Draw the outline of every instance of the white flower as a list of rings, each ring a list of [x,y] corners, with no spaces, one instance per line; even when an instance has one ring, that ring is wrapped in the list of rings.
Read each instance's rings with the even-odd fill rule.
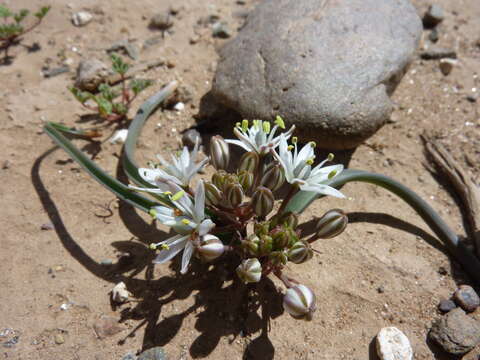
[[[163,224],[172,227],[178,234],[164,241],[150,245],[154,248],[161,247],[161,251],[153,262],[160,264],[167,262],[183,250],[181,270],[182,274],[186,273],[191,258],[195,249],[195,242],[208,234],[215,225],[211,220],[205,217],[205,193],[203,181],[199,181],[196,189],[194,201],[176,184],[172,182],[168,182],[163,186],[167,185],[170,189],[167,193],[174,194],[169,198],[175,207],[174,209],[164,206],[157,206],[152,209],[151,214]]]
[[[151,169],[147,168],[139,168],[139,175],[147,182],[157,187],[158,189],[141,188],[130,186],[132,188],[138,190],[155,193],[159,193],[164,192],[161,185],[167,181],[171,181],[180,186],[187,187],[189,184],[193,176],[199,172],[206,164],[209,160],[208,157],[199,162],[196,162],[196,158],[199,150],[199,142],[197,141],[191,153],[189,152],[187,147],[184,147],[179,156],[171,155],[172,163],[169,163],[162,158],[159,154],[157,156],[163,168],[155,168]]]
[[[234,129],[234,133],[239,140],[227,139],[225,142],[239,146],[248,151],[256,152],[260,155],[264,155],[275,149],[279,144],[280,140],[280,136],[275,137],[275,133],[278,128],[285,129],[284,123],[281,117],[277,116],[273,129],[270,129],[270,121],[253,120],[253,124],[250,128],[247,120],[243,120],[241,124],[239,122]],[[286,139],[290,138],[295,128],[294,124],[287,132],[283,133],[283,135]]]
[[[326,195],[330,195],[341,198],[345,197],[343,194],[334,188],[325,184],[326,181],[339,174],[343,169],[343,165],[335,165],[322,167],[325,162],[333,160],[330,156],[312,169],[312,165],[315,157],[314,152],[315,143],[311,142],[307,144],[298,152],[296,138],[293,138],[294,145],[288,145],[286,137],[281,134],[280,137],[279,152],[274,152],[274,155],[280,163],[284,170],[286,179],[291,184],[297,184],[301,190],[314,192]],[[294,150],[293,154],[290,150]]]

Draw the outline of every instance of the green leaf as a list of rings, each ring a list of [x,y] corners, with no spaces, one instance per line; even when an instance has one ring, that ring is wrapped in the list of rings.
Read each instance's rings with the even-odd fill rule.
[[[137,95],[144,90],[153,84],[153,81],[148,79],[134,79],[130,82],[129,86],[132,91],[133,91],[134,95]]]
[[[95,96],[94,95],[88,92],[82,91],[79,89],[75,87],[72,87],[68,89],[80,103],[83,104],[90,99],[91,99]]]
[[[107,117],[113,113],[113,107],[112,102],[106,99],[101,95],[98,95],[93,98],[96,103],[97,103],[98,107],[99,114],[103,117]]]
[[[47,14],[51,8],[51,6],[43,6],[39,11],[34,14],[39,20],[42,20]]]
[[[14,23],[16,24],[12,24],[0,25],[0,39],[4,39],[14,37],[19,35],[23,33],[24,29],[21,25]]]
[[[114,98],[118,96],[118,93],[114,92],[113,88],[107,84],[103,83],[98,86],[98,89],[102,96],[106,99],[110,101],[113,101]]]
[[[5,19],[12,16],[14,14],[8,8],[3,5],[0,5],[0,18],[5,18]]]
[[[113,107],[112,111],[116,114],[123,115],[124,115],[128,112],[128,108],[125,104],[121,103],[112,103]]]
[[[14,19],[17,24],[21,22],[29,13],[29,11],[25,9],[23,9],[19,11],[20,12],[14,15]]]
[[[125,75],[129,68],[129,65],[123,61],[122,57],[116,54],[112,54],[111,56],[112,66],[113,71],[121,75]]]
[[[159,204],[133,191],[124,184],[119,181],[108,174],[71,143],[61,132],[66,131],[66,127],[62,125],[54,123],[47,123],[44,128],[44,131],[83,168],[88,173],[97,181],[121,199],[141,210],[148,213],[152,207],[159,205]]]

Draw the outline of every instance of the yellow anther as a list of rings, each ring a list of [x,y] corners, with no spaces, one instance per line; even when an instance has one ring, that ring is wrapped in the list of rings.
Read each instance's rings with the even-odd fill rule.
[[[293,145],[288,145],[287,148],[288,151],[290,151],[295,148],[294,147]]]
[[[337,172],[338,171],[335,170],[331,171],[328,175],[328,179],[332,179],[337,173]]]
[[[312,141],[309,143],[312,148],[315,148],[317,146],[316,142]]]
[[[270,133],[271,127],[270,122],[266,121],[264,121],[262,125],[263,125],[263,130],[266,134]]]
[[[315,162],[314,161],[313,159],[310,159],[306,160],[306,162],[307,165],[311,165]]]
[[[259,129],[261,126],[261,121],[259,120],[254,120],[252,121],[253,123],[253,127],[256,127],[254,128]]]
[[[171,248],[166,244],[161,244],[162,251],[163,250],[168,250]]]
[[[186,191],[182,190],[178,192],[171,197],[172,201],[176,201],[180,199],[184,196],[185,192]]]
[[[281,117],[277,115],[277,116],[275,120],[275,124],[281,128],[281,129],[285,129],[285,125],[284,121]]]
[[[154,218],[156,218],[157,214],[157,211],[154,209],[150,209],[149,211],[149,215],[153,217]]]
[[[182,219],[181,222],[185,225],[189,225],[190,223],[191,222],[187,219]]]
[[[157,248],[157,244],[153,243],[152,242],[149,246],[150,249],[152,250],[156,250]]]
[[[169,196],[173,194],[169,191],[166,191],[162,193],[167,196]]]
[[[296,144],[298,142],[298,138],[296,137],[292,137],[292,140],[291,140],[293,144]]]
[[[333,161],[334,157],[335,157],[333,153],[329,153],[327,159],[329,161]]]
[[[245,120],[242,120],[242,127],[243,131],[247,131],[249,124],[248,120],[247,119],[243,119]]]

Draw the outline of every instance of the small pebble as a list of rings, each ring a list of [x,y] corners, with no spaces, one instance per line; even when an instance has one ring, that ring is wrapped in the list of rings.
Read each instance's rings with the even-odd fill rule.
[[[124,303],[128,301],[131,294],[127,289],[125,283],[123,282],[119,282],[121,283],[116,284],[114,288],[112,289],[111,294],[112,300],[116,303],[120,304]]]
[[[474,103],[476,102],[478,97],[475,95],[467,95],[466,97],[467,101],[472,102],[470,103]]]
[[[137,356],[134,353],[130,352],[128,353],[122,357],[122,360],[137,360]]]
[[[66,73],[70,71],[70,67],[67,65],[59,67],[51,69],[50,69],[43,71],[43,75],[45,78],[49,78],[54,77],[61,74]]]
[[[145,40],[143,44],[143,48],[146,49],[158,44],[162,41],[163,41],[164,37],[162,35],[158,35],[156,36],[155,36]]]
[[[444,12],[442,8],[438,5],[436,4],[432,4],[424,15],[423,20],[423,24],[425,28],[432,28],[436,26],[441,23],[444,19]]]
[[[439,39],[439,37],[438,30],[435,28],[430,32],[428,37],[429,39],[432,43],[436,43]]]
[[[153,29],[156,29],[164,31],[172,27],[173,26],[173,22],[170,16],[170,12],[162,12],[164,13],[160,13],[153,15],[150,21],[149,27]]]
[[[476,310],[480,305],[480,299],[478,295],[472,287],[467,285],[461,285],[455,292],[453,297],[455,301],[461,308],[467,312],[472,312]]]
[[[103,315],[95,321],[93,327],[97,337],[101,339],[110,336],[112,336],[126,329],[119,323],[119,319],[109,316]]]
[[[125,142],[128,135],[128,129],[122,129],[115,131],[113,135],[110,137],[109,142],[112,144],[123,143]]]
[[[456,308],[457,307],[453,300],[447,299],[443,299],[439,302],[438,307],[438,308],[441,312],[446,313]]]
[[[45,231],[49,230],[53,230],[54,228],[54,227],[53,223],[49,222],[50,223],[45,223],[41,225],[40,229]]]
[[[423,51],[420,55],[422,59],[429,60],[436,60],[446,58],[451,58],[456,59],[457,55],[455,51],[451,49],[436,47],[432,47],[428,49]]]
[[[2,165],[2,169],[5,170],[10,168],[11,164],[12,164],[10,160],[5,160]]]
[[[453,69],[457,64],[458,63],[457,60],[447,58],[445,59],[441,59],[439,63],[439,67],[443,75],[446,76],[450,74]]]
[[[448,274],[448,270],[443,266],[440,266],[438,269],[438,273],[441,275],[446,275]],[[423,178],[421,182],[425,182],[423,180]],[[419,176],[419,180],[420,182],[420,178]]]
[[[380,294],[385,292],[385,289],[383,285],[382,285],[377,288],[377,292],[380,293]]]
[[[65,340],[62,334],[56,334],[55,337],[55,343],[58,345],[62,344],[66,341]]]
[[[76,26],[78,27],[87,25],[93,18],[93,15],[90,13],[86,11],[79,11],[81,12],[74,13],[72,16],[72,23]]]
[[[164,351],[161,347],[154,347],[149,349],[148,349],[141,353],[138,358],[137,360],[166,360],[166,355]]]
[[[409,341],[405,334],[395,327],[387,327],[382,329],[381,329],[376,338],[376,345],[377,353],[381,360],[413,360],[413,351]]]
[[[175,104],[173,108],[177,111],[180,112],[184,110],[185,108],[185,104],[182,102],[177,102],[179,103]]]
[[[231,33],[229,29],[227,24],[223,22],[217,22],[212,25],[212,33],[213,37],[215,37],[225,39],[231,37]]]
[[[200,133],[195,129],[190,129],[186,131],[185,131],[182,136],[182,141],[183,145],[188,147],[188,148],[192,149],[197,141],[198,141],[200,145],[202,141]]]
[[[113,264],[113,261],[110,259],[103,259],[100,261],[100,265],[107,266],[109,266]]]

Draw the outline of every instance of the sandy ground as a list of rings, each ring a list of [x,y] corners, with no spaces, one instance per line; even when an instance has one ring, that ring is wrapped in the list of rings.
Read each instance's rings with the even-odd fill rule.
[[[25,37],[24,44],[40,43],[41,51],[29,52],[23,47],[13,48],[14,64],[0,67],[0,141],[2,145],[0,179],[1,213],[0,290],[0,331],[13,328],[0,339],[1,343],[18,336],[16,345],[0,347],[1,359],[121,359],[125,354],[163,345],[170,359],[375,359],[372,341],[381,327],[398,326],[411,341],[417,359],[445,359],[425,342],[430,323],[439,316],[435,307],[441,298],[448,296],[465,277],[419,217],[400,200],[382,190],[363,184],[348,184],[343,190],[351,200],[326,199],[315,203],[303,216],[306,221],[335,206],[350,212],[351,224],[340,237],[314,244],[319,253],[311,262],[290,268],[290,273],[314,290],[318,298],[318,309],[314,322],[298,322],[282,312],[278,281],[265,281],[256,293],[246,294],[222,266],[203,267],[197,264],[187,276],[177,276],[178,263],[153,267],[147,245],[168,235],[152,227],[149,219],[125,205],[113,201],[111,217],[105,208],[115,197],[88,177],[63,151],[56,149],[41,129],[46,120],[87,127],[95,124],[81,121],[86,113],[66,89],[73,83],[74,72],[46,79],[41,75],[42,66],[57,67],[66,57],[74,70],[81,58],[96,57],[107,60],[105,50],[118,40],[130,39],[138,46],[158,33],[148,29],[149,16],[174,4],[179,10],[172,31],[164,40],[140,53],[140,61],[163,58],[170,64],[147,72],[146,76],[157,81],[134,106],[174,78],[190,88],[194,96],[184,112],[158,111],[146,126],[139,149],[139,162],[144,164],[157,153],[166,153],[180,147],[181,132],[195,123],[193,116],[199,112],[200,99],[209,91],[217,59],[216,51],[226,40],[212,38],[210,27],[196,24],[200,18],[216,13],[235,32],[243,21],[240,15],[254,6],[254,0],[241,5],[232,0],[198,1],[191,0],[81,1],[51,0],[52,10],[43,24]],[[429,202],[457,232],[463,234],[462,220],[455,199],[426,169],[420,133],[436,134],[478,183],[479,177],[480,129],[479,102],[469,102],[466,98],[478,84],[476,72],[480,69],[480,48],[475,44],[480,36],[480,4],[477,0],[437,1],[446,10],[446,18],[440,27],[439,45],[456,49],[460,63],[448,77],[438,70],[438,62],[415,59],[393,98],[397,106],[391,122],[352,153],[338,155],[351,158],[349,166],[387,174],[414,189]],[[112,174],[122,174],[117,167],[121,144],[76,142]],[[98,339],[92,327],[102,314],[121,319],[122,332]],[[137,300],[116,309],[110,304],[109,290],[122,279]],[[72,12],[84,9],[91,11],[95,19],[84,28],[75,28],[69,20]],[[38,0],[6,0],[7,6],[34,8],[44,3]],[[429,4],[422,0],[414,3],[422,14]],[[43,224],[53,223],[53,230],[40,230]],[[113,127],[104,129],[105,140]],[[244,298],[248,297],[250,308],[245,308]],[[193,36],[199,42],[190,44]],[[101,265],[110,259],[112,265]]]

